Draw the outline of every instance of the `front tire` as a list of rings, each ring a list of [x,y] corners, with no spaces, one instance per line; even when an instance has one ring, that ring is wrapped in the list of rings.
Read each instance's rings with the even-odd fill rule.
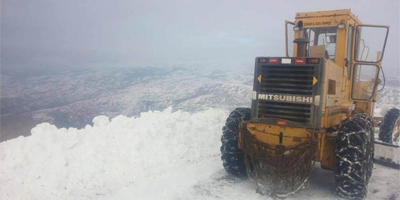
[[[221,138],[222,145],[220,149],[221,151],[221,158],[223,162],[223,166],[228,174],[238,177],[242,177],[247,176],[246,168],[244,160],[244,154],[242,150],[238,148],[239,122],[250,120],[250,114],[251,110],[248,108],[237,108],[231,112],[228,118],[227,118],[225,126],[223,128],[223,134]]]
[[[396,108],[391,108],[385,115],[381,123],[380,127],[379,136],[379,140],[386,143],[398,143],[399,137],[399,132],[400,130],[397,130],[398,127],[397,127],[400,120],[400,110]]]
[[[335,180],[336,184],[336,190],[339,195],[346,198],[357,199],[362,199],[366,196],[368,183],[372,173],[373,167],[374,145],[374,132],[372,118],[364,114],[360,113],[344,120],[341,125],[338,131],[337,141],[336,158]]]

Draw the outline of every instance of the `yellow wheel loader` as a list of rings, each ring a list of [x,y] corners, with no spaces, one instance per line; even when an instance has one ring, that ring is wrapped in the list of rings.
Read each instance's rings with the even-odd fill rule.
[[[379,136],[380,142],[375,142],[373,112],[379,86],[382,60],[390,26],[363,24],[350,10],[340,10],[297,13],[294,22],[285,21],[286,32],[285,37],[286,57],[256,57],[255,62],[254,82],[251,108],[238,108],[230,114],[223,129],[221,153],[224,168],[229,174],[237,176],[248,176],[256,181],[259,192],[277,197],[282,197],[292,194],[305,187],[315,162],[319,162],[323,169],[335,171],[336,192],[341,196],[349,198],[364,198],[367,193],[367,185],[372,174],[374,154],[378,149],[382,155],[375,156],[378,160],[399,164],[398,154],[399,148],[394,142],[398,141],[399,109],[393,109],[382,119]]]

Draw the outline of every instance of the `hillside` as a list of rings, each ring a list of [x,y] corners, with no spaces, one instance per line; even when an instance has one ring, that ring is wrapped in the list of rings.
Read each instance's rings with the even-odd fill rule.
[[[58,127],[75,127],[82,128],[87,124],[91,124],[91,120],[96,116],[103,115],[114,117],[118,115],[135,116],[149,110],[161,110],[171,106],[175,109],[193,112],[211,108],[217,108],[231,110],[236,106],[250,106],[252,78],[251,73],[243,75],[237,72],[227,71],[216,71],[196,70],[177,68],[149,68],[135,68],[105,69],[38,75],[23,77],[15,75],[3,76],[1,100],[2,140],[14,138],[20,135],[27,135],[36,124],[46,122],[54,124]]]

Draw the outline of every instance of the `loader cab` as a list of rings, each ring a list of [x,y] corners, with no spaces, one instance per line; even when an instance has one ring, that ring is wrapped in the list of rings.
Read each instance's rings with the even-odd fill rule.
[[[315,12],[297,13],[294,22],[285,21],[285,43],[286,57],[316,57],[323,58],[329,63],[333,63],[343,69],[343,78],[341,90],[343,101],[354,102],[356,108],[371,115],[373,111],[373,103],[376,99],[378,79],[383,56],[389,30],[389,26],[373,25],[365,25],[348,9],[338,10]]]
[[[294,22],[286,21],[286,56],[291,57],[322,57],[335,63],[340,66],[345,66],[352,55],[347,55],[347,49],[352,49],[354,33],[354,30],[349,30],[361,23],[355,16],[351,14],[349,10],[334,10],[332,11],[311,12],[305,13],[297,13]],[[302,38],[307,39],[306,45],[298,43]],[[349,34],[353,36],[350,39],[347,37]],[[352,28],[349,27],[351,24]]]

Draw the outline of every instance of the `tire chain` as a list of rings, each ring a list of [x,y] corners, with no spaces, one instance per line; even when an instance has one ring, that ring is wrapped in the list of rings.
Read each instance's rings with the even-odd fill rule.
[[[337,185],[336,190],[340,196],[353,199],[363,198],[367,192],[367,185],[372,174],[373,166],[372,162],[374,149],[373,141],[374,143],[373,124],[372,120],[367,114],[360,113],[343,121],[338,133],[338,141],[337,143],[338,147],[336,155],[337,163],[335,174],[336,183]]]
[[[250,116],[250,108],[238,108],[232,111],[226,121],[226,123],[222,130],[223,130],[223,134],[221,138],[222,145],[220,149],[221,153],[221,160],[223,161],[223,165],[227,172],[232,175],[238,176],[242,176],[246,175],[246,171],[243,159],[243,151],[238,148],[238,144],[239,122],[249,120]]]

